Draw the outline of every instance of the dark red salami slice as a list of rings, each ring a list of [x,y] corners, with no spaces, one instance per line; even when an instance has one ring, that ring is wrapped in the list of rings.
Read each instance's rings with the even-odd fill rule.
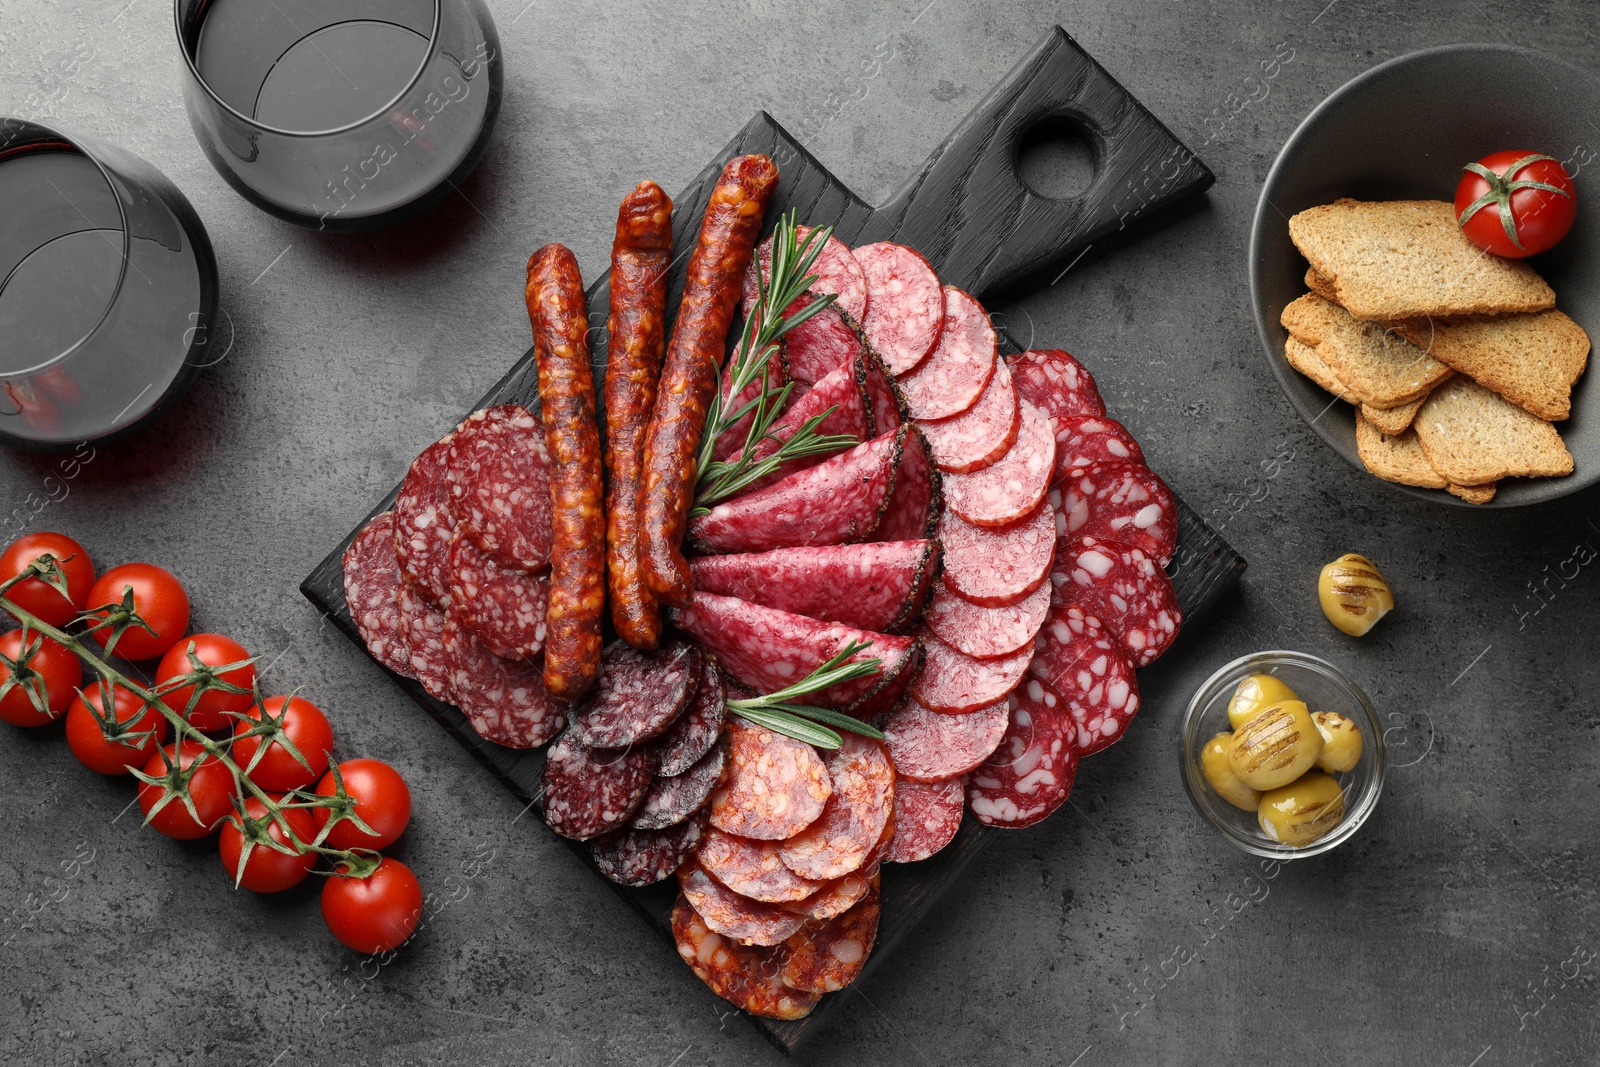
[[[665,829],[623,829],[595,840],[591,846],[592,856],[601,873],[613,882],[630,887],[643,887],[663,881],[672,876],[701,842],[703,834],[702,824],[696,820],[686,820]]]
[[[895,798],[895,812],[896,834],[884,862],[905,863],[917,862],[931,857],[948,845],[960,828],[964,811],[965,788],[963,779],[955,778],[939,782],[927,783],[907,781],[898,785]]]
[[[1009,369],[1003,360],[995,360],[993,373],[983,391],[970,408],[946,418],[923,421],[919,424],[928,440],[932,454],[938,467],[946,473],[967,473],[979,470],[996,462],[1008,453],[1016,439],[1020,425],[1020,409]]]
[[[1153,662],[1171,645],[1183,620],[1171,583],[1162,569],[1141,549],[1091,537],[1075,538],[1063,538],[1052,569],[1053,605],[1077,603],[1100,618],[1110,632],[1116,636],[1136,668]]]
[[[486,648],[466,629],[450,619],[443,632],[444,655],[449,675],[451,697],[480,736],[494,743],[517,749],[537,748],[549,741],[564,726],[566,706],[553,698],[542,681],[542,663],[504,659]]]
[[[962,775],[978,766],[996,750],[1006,729],[1009,717],[1005,699],[960,715],[932,712],[913,699],[906,701],[890,715],[883,727],[885,742],[897,773],[896,790],[904,779],[926,782],[936,782]]]
[[[1034,406],[1022,400],[1019,433],[1009,452],[997,462],[974,472],[946,476],[943,484],[945,503],[949,509],[975,525],[990,527],[1006,525],[1031,513],[1044,497],[1053,471],[1054,439],[1049,420]]]
[[[730,413],[742,409],[760,396],[764,384],[760,378],[749,383],[736,397],[729,394],[734,383],[732,377],[734,352],[730,354],[723,367],[722,390],[723,410]],[[755,413],[747,412],[721,433],[713,445],[713,458],[726,459],[743,448]],[[790,379],[781,347],[768,359],[766,386],[774,395]],[[796,382],[787,394],[786,405],[791,406],[799,401],[810,387],[806,384]]]
[[[1075,415],[1105,415],[1106,409],[1093,377],[1079,361],[1063,350],[1032,350],[1006,358],[1012,372],[1014,384],[1020,397],[1032,403],[1053,420]]]
[[[787,1020],[803,1019],[814,1007],[822,995],[792,989],[782,983],[778,949],[745,946],[712,931],[680,891],[672,912],[672,929],[679,954],[709,989],[738,1008],[760,1017]]]
[[[811,386],[837,370],[853,367],[857,357],[864,347],[853,323],[836,307],[829,307],[787,332],[783,338],[782,349],[789,374],[797,382]],[[809,305],[810,297],[802,296],[790,307],[797,309]]]
[[[832,372],[790,405],[757,445],[753,453],[756,460],[766,459],[773,454],[812,418],[823,417],[814,430],[818,436],[845,435],[859,443],[872,437],[867,422],[864,396],[855,381],[851,368],[845,367]],[[764,477],[752,483],[744,492],[751,492],[775,483],[789,475],[820,463],[825,457],[819,454],[789,460]],[[741,446],[730,458],[730,462],[738,461],[745,451]]]
[[[840,748],[826,755],[826,765],[834,788],[821,816],[801,832],[780,843],[778,851],[784,865],[799,876],[818,882],[841,877],[863,867],[882,835],[892,808],[895,773],[887,751],[875,740],[844,731]]]
[[[449,561],[450,615],[474,634],[494,654],[511,659],[529,659],[541,653],[546,635],[546,613],[549,597],[549,577],[506,568],[480,549],[460,526],[452,538]]]
[[[576,739],[572,730],[565,731],[548,750],[541,782],[544,819],[559,834],[577,840],[589,840],[625,826],[638,809],[654,779],[647,749],[607,750],[590,748]]]
[[[890,541],[930,538],[934,537],[942,507],[941,478],[934,464],[925,439],[918,426],[906,426],[906,437],[892,491],[881,522],[874,535],[877,540]]]
[[[716,746],[693,766],[679,775],[656,777],[639,808],[628,823],[632,828],[658,830],[679,824],[705,807],[714,789],[722,782],[726,769],[725,751]]]
[[[702,656],[700,679],[688,707],[651,746],[658,775],[670,777],[685,773],[712,751],[721,735],[726,713],[726,700],[721,674],[711,657]]]
[[[450,499],[458,517],[479,547],[506,566],[537,572],[549,566],[552,540],[551,464],[539,419],[521,406],[505,405],[473,413],[459,430],[449,456],[448,473]]]
[[[802,878],[785,866],[780,857],[778,842],[758,841],[740,837],[711,828],[697,853],[698,862],[721,884],[739,894],[764,903],[789,903],[803,900],[822,888],[821,883]]]
[[[936,273],[921,255],[902,245],[882,241],[855,249],[854,255],[865,275],[869,305],[861,326],[869,342],[883,359],[887,370],[898,378],[920,365],[939,341],[944,309],[944,295]]]
[[[863,348],[854,361],[855,377],[867,400],[873,435],[879,436],[897,428],[906,422],[908,417],[904,400],[898,386],[884,367],[881,359],[868,349]]]
[[[677,870],[679,884],[685,898],[710,930],[745,944],[767,946],[779,944],[804,925],[804,918],[776,906],[751,899],[730,890],[717,881],[694,859],[690,859]]]
[[[453,700],[450,685],[450,675],[445,656],[444,635],[448,620],[447,615],[429,602],[427,594],[409,581],[403,581],[396,597],[402,633],[408,650],[409,674],[419,682],[430,696],[448,702]]]
[[[1071,740],[1075,729],[1064,709],[1031,702],[1020,689],[1011,698],[1011,722],[998,750],[967,778],[968,807],[979,821],[995,827],[1021,829],[1041,821],[1060,807],[1069,797],[1079,758]]]
[[[947,509],[941,518],[939,533],[943,555],[943,583],[950,591],[978,605],[997,607],[1016,605],[1046,581],[1056,549],[1057,532],[1053,506],[1043,501],[1033,513],[1007,526],[992,528],[974,526]]]
[[[640,651],[618,640],[604,650],[595,687],[575,711],[573,726],[577,739],[594,748],[623,748],[661,735],[687,707],[698,684],[702,669],[701,654],[691,643],[670,640],[654,651]]]
[[[1055,476],[1058,480],[1069,471],[1097,462],[1120,461],[1142,464],[1144,459],[1140,446],[1129,431],[1119,422],[1107,416],[1076,415],[1052,419],[1056,441]]]
[[[728,833],[759,840],[783,840],[799,832],[820,816],[833,789],[824,762],[813,747],[733,716],[727,721],[728,768],[724,783],[713,793],[710,805],[710,823]]]
[[[791,613],[884,633],[909,620],[938,565],[938,543],[925,539],[845,545],[789,548],[760,553],[699,557],[690,562],[696,590],[738,598]]]
[[[974,405],[992,377],[997,360],[997,338],[986,311],[976,299],[961,290],[946,285],[944,289],[944,312],[939,341],[927,358],[912,370],[897,377],[910,413],[917,420],[939,419],[961,414]]]
[[[1141,462],[1108,461],[1073,470],[1051,490],[1051,502],[1056,504],[1058,533],[1065,537],[1091,536],[1139,547],[1164,568],[1176,550],[1178,531],[1176,503],[1164,481]]]
[[[931,635],[926,642],[926,661],[912,688],[912,696],[928,710],[952,714],[968,712],[1004,699],[1019,683],[1026,671],[1034,649],[1026,647],[1006,657],[982,660],[970,657]]]
[[[448,569],[449,547],[456,519],[446,481],[447,461],[457,434],[452,433],[424,450],[413,462],[402,484],[394,506],[394,525],[395,549],[402,574],[423,591],[434,604],[442,608],[449,604]]]
[[[840,544],[866,540],[878,527],[892,490],[906,435],[903,430],[882,436],[787,477],[772,486],[717,504],[690,524],[690,537],[702,552],[749,552],[804,545]]]
[[[385,512],[371,519],[353,541],[342,557],[342,565],[345,595],[351,617],[369,652],[380,664],[402,675],[412,676],[408,646],[402,624],[398,595],[403,580],[396,556],[392,512]]]
[[[781,969],[780,976],[787,987],[814,993],[834,992],[843,989],[859,977],[875,944],[881,913],[880,895],[875,886],[864,898],[843,914],[828,920],[809,922],[784,942],[780,950]]]
[[[990,658],[1006,656],[1031,644],[1050,611],[1051,583],[1041,582],[1037,589],[1012,606],[987,607],[974,604],[956,595],[941,585],[928,607],[924,620],[929,630],[946,643],[975,658]]]
[[[924,659],[924,636],[919,633],[914,639],[911,647],[897,665],[891,666],[891,674],[877,687],[850,708],[851,714],[869,723],[880,724],[883,717],[899,705],[916,677],[920,672]]]
[[[818,278],[808,292],[836,294],[835,305],[856,320],[860,320],[867,306],[866,278],[848,247],[836,237],[829,235],[810,270]],[[742,312],[748,316],[754,308],[759,297],[760,280],[770,281],[770,268],[772,252],[772,237],[768,236],[758,247],[745,276],[742,297]],[[796,230],[799,240],[804,242],[812,227],[799,226]]]
[[[1061,699],[1065,704],[1077,731],[1072,742],[1080,757],[1094,754],[1120,739],[1141,704],[1135,672],[1121,646],[1097,617],[1075,604],[1055,609],[1038,637],[1036,652],[1029,672],[1044,685],[1044,691],[1029,693],[1029,700]]]

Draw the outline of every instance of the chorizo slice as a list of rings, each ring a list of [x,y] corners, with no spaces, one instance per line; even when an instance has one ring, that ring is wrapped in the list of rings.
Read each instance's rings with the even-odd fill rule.
[[[784,840],[803,830],[820,816],[833,789],[825,764],[812,746],[733,717],[727,723],[729,766],[726,781],[711,795],[710,824],[725,832],[759,840]]]
[[[818,882],[844,876],[863,867],[883,833],[892,808],[895,774],[889,755],[880,743],[855,733],[843,733],[841,747],[828,755],[826,765],[833,789],[820,817],[799,833],[780,844],[778,853],[784,865],[799,876]]]
[[[841,915],[827,920],[809,922],[784,942],[780,952],[781,965],[780,976],[784,984],[790,988],[815,993],[833,992],[845,988],[860,975],[875,944],[881,913],[881,897],[875,879],[873,887],[865,897]]]
[[[672,910],[672,931],[679,954],[709,989],[738,1008],[760,1017],[784,1020],[802,1019],[814,1008],[821,995],[792,989],[781,982],[775,949],[745,946],[712,930],[690,904],[684,894],[680,893]]]

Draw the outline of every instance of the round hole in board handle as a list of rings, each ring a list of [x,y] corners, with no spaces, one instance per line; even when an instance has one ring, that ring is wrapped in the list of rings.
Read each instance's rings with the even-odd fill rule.
[[[1069,117],[1056,116],[1039,120],[1022,135],[1017,148],[1017,172],[1025,186],[1036,195],[1053,200],[1071,200],[1083,196],[1093,185],[1098,165],[1094,142],[1084,124]]]

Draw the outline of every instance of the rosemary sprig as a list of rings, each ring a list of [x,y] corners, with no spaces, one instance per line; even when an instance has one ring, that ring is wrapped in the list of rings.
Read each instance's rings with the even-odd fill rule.
[[[880,730],[847,714],[799,702],[801,698],[821,691],[835,685],[881,673],[882,659],[872,658],[849,662],[854,656],[868,648],[873,643],[850,641],[834,656],[796,683],[768,695],[727,701],[728,709],[755,724],[820,748],[838,749],[844,741],[833,727],[879,740],[884,737]]]

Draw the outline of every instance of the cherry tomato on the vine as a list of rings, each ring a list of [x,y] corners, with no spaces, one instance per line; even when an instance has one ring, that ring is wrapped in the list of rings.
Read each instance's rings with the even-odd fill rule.
[[[1520,258],[1540,253],[1557,245],[1571,229],[1576,215],[1576,192],[1572,178],[1554,157],[1527,151],[1495,152],[1464,168],[1455,196],[1454,211],[1463,233],[1477,245],[1501,257]]]
[[[69,748],[82,764],[102,774],[121,775],[130,773],[129,767],[144,768],[157,747],[164,741],[170,728],[167,719],[132,692],[120,685],[111,686],[111,711],[127,733],[147,735],[136,740],[108,740],[100,718],[106,715],[105,682],[101,681],[77,696],[67,711],[65,732]]]
[[[137,799],[151,826],[163,835],[180,840],[193,840],[207,836],[233,811],[234,783],[232,774],[222,762],[210,756],[198,742],[185,740],[175,746],[169,745],[162,751],[156,751],[142,769],[145,774],[158,778],[169,775],[168,758],[180,770],[196,769],[188,781],[188,790],[200,822],[191,816],[181,797],[174,797],[151,818],[150,813],[165,794],[163,787],[140,782]]]
[[[364,878],[334,876],[327,879],[321,897],[322,912],[329,929],[340,942],[357,952],[370,955],[396,949],[411,936],[420,921],[424,899],[420,883],[408,867],[393,858],[383,856],[374,872]]]
[[[240,873],[240,860],[245,844],[245,835],[233,820],[223,823],[219,837],[219,853],[229,880],[237,878],[239,886],[257,893],[271,893],[284,891],[298,884],[307,877],[315,865],[317,854],[288,855],[260,842],[252,847]],[[309,843],[315,836],[314,824],[306,809],[292,808],[283,812],[298,838]],[[259,820],[268,813],[259,798],[249,796],[244,805],[245,815],[252,820]],[[266,824],[266,832],[274,841],[293,847],[282,827],[274,820]],[[282,799],[273,796],[274,803]]]
[[[19,629],[0,635],[0,656],[17,665],[17,670],[0,663],[0,687],[15,681],[0,699],[0,720],[22,727],[40,726],[54,720],[69,706],[82,679],[82,664],[76,654],[56,641],[37,633],[29,632],[26,648],[23,641],[23,631]],[[32,701],[36,687],[41,688],[47,711],[41,712]]]
[[[310,785],[326,772],[334,742],[332,728],[323,712],[311,702],[296,696],[274,696],[263,700],[264,713],[283,722],[277,729],[307,761],[309,767],[301,765],[274,735],[240,736],[264,725],[259,713],[236,721],[232,758],[264,790],[284,792]],[[256,755],[265,741],[265,748],[258,760]]]
[[[44,554],[53,556],[67,583],[68,597],[63,597],[59,590],[36,576],[19,583],[6,592],[5,596],[18,606],[31,613],[45,624],[60,627],[71,621],[86,605],[90,590],[95,580],[94,566],[88,553],[77,541],[63,534],[51,532],[37,532],[21,536],[0,554],[0,583],[11,580]]]
[[[235,720],[230,713],[243,713],[252,706],[253,698],[249,692],[256,678],[256,669],[253,663],[220,674],[220,680],[248,691],[234,694],[214,687],[200,692],[192,711],[188,707],[195,690],[195,685],[180,685],[162,694],[163,701],[174,710],[185,716],[191,725],[207,733],[232,727]],[[205,666],[214,668],[250,660],[250,654],[242,645],[228,637],[212,633],[199,633],[178,641],[167,650],[157,668],[156,681],[158,687],[194,670],[189,655],[192,645],[194,654]]]
[[[366,834],[350,820],[341,820],[330,830],[323,844],[336,849],[347,850],[357,848],[380,850],[387,847],[401,836],[408,824],[412,808],[411,794],[404,778],[390,765],[377,759],[361,758],[342,762],[337,766],[347,793],[354,802],[355,812],[378,836]],[[336,796],[336,780],[331,771],[318,784],[316,791],[322,797]],[[313,809],[319,832],[332,816],[328,808]]]
[[[144,563],[130,563],[111,568],[96,581],[88,595],[88,607],[96,609],[120,605],[126,590],[132,589],[135,612],[156,631],[154,635],[138,626],[127,629],[118,640],[113,651],[125,659],[136,661],[160,657],[182,638],[187,629],[190,616],[190,603],[186,592],[176,577],[161,567]],[[109,628],[94,632],[95,639],[103,646],[111,633]]]

